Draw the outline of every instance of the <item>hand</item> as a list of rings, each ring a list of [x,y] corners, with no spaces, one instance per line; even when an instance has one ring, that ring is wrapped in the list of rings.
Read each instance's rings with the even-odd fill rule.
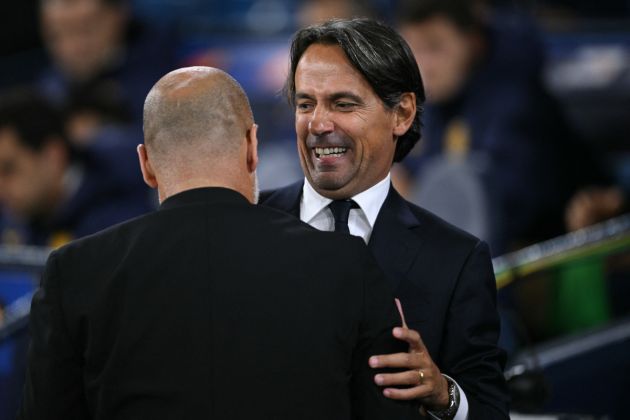
[[[427,410],[441,410],[447,408],[449,402],[448,383],[432,360],[417,331],[403,327],[397,327],[392,331],[395,338],[406,341],[409,345],[409,352],[384,355],[370,356],[369,363],[372,368],[405,368],[409,370],[400,373],[382,374],[377,374],[374,379],[377,385],[386,387],[383,391],[385,396],[392,399],[405,400],[418,399]],[[408,388],[395,388],[402,385]]]
[[[614,216],[623,211],[624,205],[624,195],[621,189],[616,187],[603,188],[599,187],[591,187],[582,190],[575,194],[570,201],[565,211],[565,223],[568,230],[573,231],[580,229],[599,222]]]

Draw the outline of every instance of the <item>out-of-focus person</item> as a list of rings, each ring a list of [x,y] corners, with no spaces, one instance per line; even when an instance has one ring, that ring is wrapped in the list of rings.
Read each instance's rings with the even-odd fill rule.
[[[96,232],[113,224],[148,211],[149,207],[147,199],[128,192],[112,174],[111,166],[87,153],[78,152],[69,142],[65,133],[61,113],[46,100],[30,90],[17,90],[0,97],[0,202],[4,212],[0,242],[7,244],[26,244],[56,247],[72,239]]]
[[[140,125],[144,98],[151,87],[163,74],[174,67],[175,38],[170,32],[152,27],[133,19],[131,15],[131,3],[127,0],[42,0],[40,4],[41,25],[44,42],[53,65],[41,76],[40,84],[46,94],[61,104],[77,89],[96,82],[109,84],[108,88],[120,96],[134,120]]]
[[[547,238],[563,231],[562,215],[565,204],[587,171],[576,168],[586,168],[580,143],[565,121],[559,107],[546,90],[542,81],[543,47],[536,27],[524,16],[487,10],[480,2],[464,0],[419,0],[403,2],[399,13],[399,28],[415,53],[427,91],[424,125],[424,139],[412,153],[404,168],[402,180],[412,184],[422,192],[423,181],[428,179],[436,161],[466,162],[478,178],[489,212],[484,215],[488,229],[483,237],[490,241],[494,255],[530,242]],[[452,208],[462,204],[458,196],[448,206]]]
[[[84,162],[86,167],[93,165],[107,166],[112,184],[117,183],[117,187],[137,194],[150,204],[152,198],[145,185],[138,180],[136,163],[133,158],[135,145],[142,140],[142,111],[144,98],[152,86],[161,76],[175,67],[175,53],[178,38],[170,28],[148,24],[132,17],[130,0],[41,0],[40,5],[41,31],[51,64],[42,74],[36,85],[44,95],[65,112],[68,140],[92,158]]]

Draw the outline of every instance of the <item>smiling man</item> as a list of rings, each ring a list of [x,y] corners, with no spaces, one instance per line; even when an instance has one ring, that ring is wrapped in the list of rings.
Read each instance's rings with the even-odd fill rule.
[[[392,290],[401,302],[409,328],[394,328],[393,335],[409,343],[409,352],[372,356],[369,361],[372,367],[397,367],[405,369],[402,373],[376,374],[374,379],[387,397],[395,399],[417,399],[430,418],[457,419],[506,419],[508,411],[508,398],[502,373],[504,354],[497,346],[499,323],[496,307],[496,288],[488,250],[485,243],[449,225],[435,216],[403,199],[390,184],[390,169],[393,163],[401,161],[420,138],[420,119],[424,90],[416,61],[406,42],[391,28],[367,19],[331,21],[299,31],[294,37],[291,49],[291,65],[286,87],[289,101],[294,105],[298,150],[306,181],[262,194],[260,203],[290,212],[318,229],[343,231],[363,238],[387,276]]]

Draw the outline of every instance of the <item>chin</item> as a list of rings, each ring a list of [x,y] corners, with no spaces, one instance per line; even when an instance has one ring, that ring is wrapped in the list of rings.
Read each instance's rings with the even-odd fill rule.
[[[318,190],[327,191],[336,191],[344,188],[346,184],[340,180],[331,177],[323,176],[325,177],[320,176],[316,177],[312,177],[310,180],[312,186]]]

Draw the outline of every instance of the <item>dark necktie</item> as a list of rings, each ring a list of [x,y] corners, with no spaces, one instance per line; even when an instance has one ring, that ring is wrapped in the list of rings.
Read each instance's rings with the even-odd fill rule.
[[[331,210],[335,220],[335,231],[344,233],[349,234],[348,221],[350,210],[353,208],[358,208],[358,205],[352,200],[333,200],[329,205],[330,210]]]

